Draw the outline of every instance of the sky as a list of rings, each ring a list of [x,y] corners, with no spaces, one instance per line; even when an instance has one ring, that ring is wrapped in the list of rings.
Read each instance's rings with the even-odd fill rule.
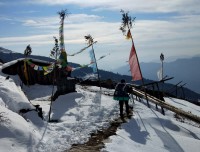
[[[137,17],[131,30],[133,37],[139,61],[140,62],[160,62],[160,54],[163,53],[165,57],[164,62],[169,62],[173,59],[185,57],[191,57],[199,55],[200,41],[200,0],[170,0],[166,1],[160,0],[155,0],[151,1],[145,0],[65,0],[6,0],[0,0],[0,46],[11,50],[17,52],[23,53],[27,45],[31,45],[34,56],[35,55],[49,56],[51,50],[54,46],[54,41],[53,36],[59,38],[59,32],[60,20],[57,12],[67,9],[69,15],[65,20],[64,29],[65,47],[68,54],[74,53],[80,50],[87,45],[84,36],[90,34],[97,42],[94,47],[96,58],[107,55],[105,58],[98,62],[98,68],[110,71],[127,63],[129,57],[131,46],[131,41],[125,39],[125,37],[119,29],[121,22],[121,15],[120,10],[122,9],[132,17]],[[88,51],[87,51],[73,57],[68,56],[68,61],[80,64],[88,64],[90,61]]]
[[[100,92],[100,88],[95,86],[84,86],[76,85],[76,92],[74,92],[59,96],[52,104],[51,120],[56,120],[59,122],[50,123],[48,122],[50,99],[52,92],[52,85],[36,85],[20,87],[20,81],[18,76],[10,76],[10,78],[6,80],[6,75],[1,72],[1,65],[0,67],[0,140],[0,149],[4,152],[9,152],[13,151],[18,152],[62,152],[70,149],[73,144],[82,144],[88,141],[91,136],[91,134],[103,129],[109,127],[111,122],[115,121],[119,116],[119,109],[118,102],[114,100],[112,96],[104,95],[103,92],[105,92],[113,94],[114,90],[110,89],[102,88],[102,93]],[[200,146],[200,131],[199,124],[186,119],[181,119],[185,122],[181,122],[174,117],[174,113],[165,109],[165,115],[161,115],[161,108],[156,109],[155,105],[150,102],[151,108],[148,108],[144,99],[139,102],[134,95],[134,104],[131,99],[129,103],[134,109],[132,119],[127,120],[127,123],[123,123],[116,131],[116,135],[110,136],[108,140],[104,141],[105,146],[101,151],[112,152],[120,152],[124,151],[129,152],[135,151],[140,152],[147,152],[151,151],[156,152],[191,152],[199,152]],[[199,106],[193,104],[184,100],[166,97],[164,102],[169,104],[198,116],[200,116]],[[33,105],[39,105],[42,109],[44,120],[39,117]],[[31,111],[24,113],[18,113],[22,109],[31,109]]]

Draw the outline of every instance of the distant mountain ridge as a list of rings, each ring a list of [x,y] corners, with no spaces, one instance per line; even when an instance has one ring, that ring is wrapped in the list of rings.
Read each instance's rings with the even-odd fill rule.
[[[2,62],[9,62],[13,60],[15,60],[19,58],[24,58],[24,54],[19,53],[15,52],[12,51],[4,48],[0,47],[0,60],[2,60]],[[54,60],[48,57],[34,55],[30,55],[31,58],[33,58],[41,60],[49,61],[53,61]]]
[[[174,79],[169,82],[175,84],[176,84],[181,81],[182,81],[181,85],[182,84],[186,83],[186,87],[198,93],[200,93],[200,57],[199,56],[190,58],[182,59],[177,59],[176,61],[170,62],[164,62],[164,76],[166,75],[169,77],[174,77]],[[154,80],[158,81],[157,72],[161,67],[161,63],[156,63],[152,62],[146,63],[143,62],[140,64],[143,76],[144,77],[153,80]],[[121,74],[130,75],[129,69],[129,65],[125,65],[115,70],[115,72],[117,72]]]
[[[110,72],[103,70],[99,69],[100,76],[101,80],[106,81],[104,80],[110,79],[116,82],[118,82],[122,79],[124,79],[127,81],[125,82],[131,83],[132,78],[129,73],[128,71],[129,67],[129,65],[127,65],[120,69],[122,70],[117,72],[115,71]],[[158,63],[148,64],[148,66],[145,64],[147,63],[142,63],[141,65],[142,70],[146,69],[143,67],[147,67],[147,72],[148,70],[147,75],[142,75],[146,78],[148,78],[149,79],[144,79],[145,84],[153,82],[152,80],[157,80],[156,75],[156,73],[159,68],[160,68],[160,64]],[[0,62],[2,61],[3,63],[18,59],[19,58],[24,58],[24,55],[20,53],[13,52],[10,50],[5,49],[1,47],[0,48]],[[81,68],[72,72],[72,77],[82,78],[88,74],[92,74],[92,68],[88,67],[84,67],[86,68]],[[196,102],[200,99],[200,94],[194,92],[186,88],[184,88],[184,91],[186,95],[187,99],[189,99]],[[47,61],[52,61],[54,60],[48,57],[31,55],[30,57],[36,59]],[[174,85],[170,84],[168,82],[164,84],[164,87],[162,86],[164,90],[167,90],[174,87]],[[69,62],[69,65],[75,68],[81,66],[78,64]],[[154,73],[155,75],[151,77],[148,74],[153,73],[152,71],[157,71],[155,72]],[[182,97],[182,93],[180,90],[178,93],[179,98],[181,95]],[[136,84],[141,85],[141,82],[135,82]],[[172,76],[174,75],[170,75],[168,76]]]
[[[10,50],[6,49],[2,47],[0,47],[0,61],[2,61],[4,63],[21,58],[24,58],[24,56],[23,54],[14,52]],[[120,81],[123,77],[127,82],[131,82],[131,76],[127,76],[118,74],[112,72],[108,72],[103,70],[99,70],[101,74],[101,77],[103,80],[108,79],[108,74],[109,76],[109,78],[114,80],[116,81]],[[93,73],[92,72],[92,68],[87,68],[87,67],[85,68],[80,68],[80,70],[76,70],[72,72],[72,76],[77,77],[83,77],[87,74]],[[42,56],[31,55],[28,57],[32,58],[46,61],[50,61],[50,62],[54,61],[54,60],[48,57]],[[69,62],[69,65],[75,68],[81,66],[78,64]]]

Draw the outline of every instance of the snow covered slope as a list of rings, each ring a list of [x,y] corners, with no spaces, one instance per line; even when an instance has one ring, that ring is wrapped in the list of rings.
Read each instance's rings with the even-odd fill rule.
[[[111,96],[102,95],[98,87],[76,86],[77,92],[71,93],[65,95],[59,96],[57,100],[53,102],[52,107],[51,119],[55,123],[49,123],[48,118],[50,103],[50,98],[52,90],[52,86],[48,86],[36,85],[28,87],[24,87],[22,92],[13,79],[5,80],[5,76],[0,74],[0,129],[0,149],[6,152],[14,151],[17,152],[25,152],[29,151],[40,152],[62,152],[66,150],[69,150],[72,144],[80,144],[86,142],[90,138],[90,134],[100,129],[108,127],[110,122],[119,116],[119,111],[118,102],[114,101]],[[153,104],[151,109],[146,106],[145,101],[141,102],[135,101],[134,108],[134,116],[128,123],[124,123],[117,131],[117,136],[111,136],[105,144],[105,148],[101,151],[117,152],[126,151],[126,152],[139,151],[151,151],[156,152],[161,151],[194,152],[198,152],[200,148],[200,130],[199,125],[186,120],[185,123],[177,121],[172,112],[166,110],[166,116],[163,116],[160,112],[155,110]],[[195,114],[200,115],[199,107],[197,107],[188,102],[169,98],[166,102],[171,102],[174,106],[178,106],[182,105],[182,109],[187,108],[187,111],[195,111]],[[15,112],[21,108],[33,107],[31,104],[39,104],[42,108],[44,116],[44,121],[33,111],[26,113],[21,116]],[[114,91],[112,90],[108,90],[103,88],[103,91]],[[88,90],[96,91],[95,93]],[[22,93],[25,92],[26,96]]]
[[[177,121],[173,117],[173,113],[169,111],[166,111],[166,116],[163,116],[161,113],[149,108],[145,105],[143,103],[137,102],[134,107],[134,119],[129,120],[129,123],[123,124],[121,128],[117,130],[117,135],[110,137],[110,143],[106,143],[106,148],[103,150],[111,152],[117,151],[119,152],[123,151],[130,152],[134,151],[141,152],[145,152],[149,151],[156,152],[188,152],[192,151],[194,152],[198,152],[200,148],[200,128]],[[187,106],[192,105],[186,102],[182,102]]]

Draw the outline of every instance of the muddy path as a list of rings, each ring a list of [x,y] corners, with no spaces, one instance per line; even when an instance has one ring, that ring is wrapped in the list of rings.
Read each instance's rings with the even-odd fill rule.
[[[116,135],[117,128],[121,126],[122,123],[125,123],[121,121],[113,121],[115,122],[111,122],[110,127],[107,128],[100,131],[96,131],[98,132],[96,133],[91,134],[91,136],[89,140],[89,141],[84,144],[76,144],[72,145],[71,149],[66,151],[67,152],[84,152],[82,151],[87,152],[99,152],[104,146],[104,141],[110,137],[110,136],[115,135]]]

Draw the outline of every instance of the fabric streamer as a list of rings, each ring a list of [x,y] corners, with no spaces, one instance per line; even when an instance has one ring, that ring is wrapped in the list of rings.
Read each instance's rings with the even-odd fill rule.
[[[44,75],[46,75],[52,72],[54,68],[54,64],[50,64],[52,65],[46,67],[46,66],[43,67],[44,73]]]
[[[65,51],[62,51],[59,57],[58,62],[59,63],[60,63],[62,67],[67,67],[68,63],[67,62],[67,55]]]
[[[133,42],[132,47],[129,58],[129,63],[132,77],[132,81],[133,80],[137,81],[135,80],[140,80],[142,79],[142,75],[140,70],[139,68],[139,64],[136,54],[136,52],[135,47]]]
[[[59,61],[62,66],[63,67],[65,67],[63,68],[67,67],[68,63],[67,58],[67,54],[65,50],[64,39],[64,17],[62,17],[60,22],[59,33],[60,47],[60,52],[61,52],[59,57]]]
[[[52,72],[54,68],[54,63],[53,63],[48,66],[42,66],[36,65],[29,60],[24,61],[32,68],[35,70],[40,71],[44,71],[44,75],[45,75]],[[26,68],[28,67],[23,66]]]
[[[88,66],[92,67],[94,73],[98,72],[97,71],[97,68],[94,54],[92,48],[89,52],[91,60],[91,64]]]

